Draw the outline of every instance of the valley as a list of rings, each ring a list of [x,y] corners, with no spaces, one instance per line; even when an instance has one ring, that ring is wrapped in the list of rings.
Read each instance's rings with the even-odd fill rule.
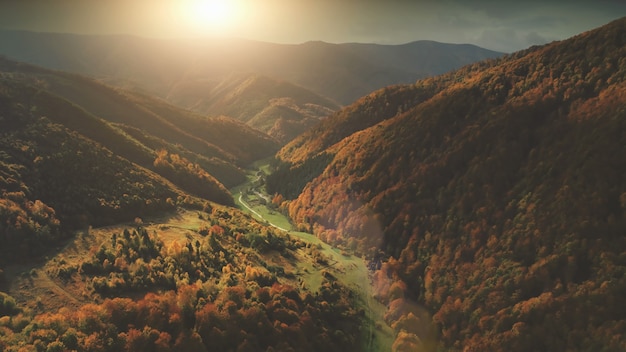
[[[422,41],[402,45],[332,44],[316,41],[290,45],[239,40],[171,41],[125,36],[99,36],[0,31],[0,51],[26,62],[0,57],[0,352],[224,351],[251,352],[383,351],[402,352],[467,351],[626,351],[626,283],[626,17],[570,38],[503,55],[473,46]]]
[[[374,294],[371,282],[370,272],[365,259],[353,255],[348,251],[335,248],[309,233],[294,230],[288,218],[277,210],[271,207],[271,201],[266,193],[263,179],[269,174],[269,166],[267,161],[262,161],[254,164],[248,174],[249,181],[230,190],[239,206],[255,216],[258,220],[287,233],[307,243],[306,247],[312,247],[318,249],[322,256],[313,258],[304,251],[300,251],[301,259],[298,263],[296,275],[300,277],[303,284],[311,291],[317,291],[325,276],[335,278],[352,289],[357,293],[359,307],[365,310],[366,314],[364,329],[368,331],[369,338],[364,341],[364,351],[389,351],[394,340],[393,331],[384,321],[386,307],[377,300],[373,298]]]

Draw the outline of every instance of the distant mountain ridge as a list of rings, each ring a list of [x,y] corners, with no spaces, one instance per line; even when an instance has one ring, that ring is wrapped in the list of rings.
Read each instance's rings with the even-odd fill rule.
[[[422,329],[414,305],[424,305],[433,315],[441,350],[527,351],[532,350],[626,350],[625,313],[617,308],[626,305],[626,236],[626,18],[564,41],[531,48],[495,60],[485,61],[413,84],[388,87],[358,100],[283,147],[277,155],[278,169],[268,180],[270,191],[278,193],[273,202],[280,204],[300,228],[313,231],[322,239],[360,250],[371,258],[380,297],[388,306],[388,322],[398,333],[395,345],[409,349],[432,344],[433,336]]]
[[[266,43],[238,39],[226,40],[163,40],[124,36],[98,36],[10,31],[0,31],[0,53],[17,60],[35,64],[45,67],[75,72],[92,76],[127,80],[156,93],[163,94],[174,84],[185,78],[217,80],[233,72],[254,73],[294,83],[343,104],[351,103],[355,99],[384,86],[400,83],[410,83],[419,78],[443,73],[461,66],[488,58],[500,57],[504,54],[466,44],[448,44],[429,41],[418,41],[401,45],[359,44],[333,44],[322,42],[311,42],[295,45]]]
[[[390,67],[402,70],[418,72],[422,77],[443,74],[454,68],[459,68],[464,65],[485,59],[500,57],[504,53],[498,53],[470,44],[452,44],[426,40],[420,40],[403,44],[391,45],[355,43],[338,44],[344,49],[349,50],[375,64],[386,67]]]
[[[276,137],[284,141],[290,139],[303,130],[328,109],[336,110],[337,106],[351,103],[356,99],[375,90],[392,84],[411,83],[418,79],[443,73],[483,59],[499,57],[503,54],[470,45],[448,44],[426,41],[421,41],[400,45],[354,44],[333,44],[322,42],[311,42],[295,45],[277,44],[236,39],[228,40],[163,40],[124,36],[98,36],[10,31],[0,31],[0,54],[13,59],[49,68],[73,72],[94,77],[108,83],[154,94],[176,105],[214,116],[226,111],[235,115],[230,117],[245,120],[250,116],[237,114],[236,107],[210,103],[218,100],[223,87],[232,86],[230,80],[245,77],[265,77],[276,87],[291,85],[288,91],[271,89],[260,93],[268,96],[258,107],[260,121],[256,126],[265,126],[264,132],[274,131]],[[304,102],[294,105],[276,104],[280,100],[298,99],[305,96],[311,97],[307,104],[320,105],[310,113],[302,109]]]

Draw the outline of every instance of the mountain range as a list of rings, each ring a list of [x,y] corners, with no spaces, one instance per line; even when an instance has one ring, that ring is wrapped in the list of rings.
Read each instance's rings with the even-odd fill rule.
[[[0,31],[0,53],[12,59],[45,67],[87,75],[111,84],[156,95],[175,105],[211,116],[224,114],[242,120],[285,143],[331,112],[376,89],[392,84],[413,82],[417,79],[442,73],[482,59],[498,57],[503,54],[474,46],[421,41],[400,45],[350,44],[333,44],[321,42],[309,42],[297,45],[288,45],[233,39],[160,40],[126,36],[98,36],[5,31]]]

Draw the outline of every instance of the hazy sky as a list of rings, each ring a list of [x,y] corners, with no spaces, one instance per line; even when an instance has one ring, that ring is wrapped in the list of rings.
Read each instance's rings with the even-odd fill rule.
[[[205,35],[235,37],[283,43],[299,43],[312,40],[321,40],[334,43],[357,42],[396,44],[425,39],[453,43],[469,43],[495,50],[511,52],[533,45],[562,39],[599,26],[626,15],[626,0],[553,1],[471,0],[256,0],[205,1],[199,0],[0,0],[0,28],[88,34],[131,34],[154,37],[193,37]]]

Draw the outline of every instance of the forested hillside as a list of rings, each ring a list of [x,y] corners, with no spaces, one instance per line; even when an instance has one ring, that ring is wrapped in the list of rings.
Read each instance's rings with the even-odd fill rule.
[[[277,145],[267,137],[239,122],[226,118],[204,119],[151,98],[117,91],[83,77],[55,72],[2,59],[0,63],[0,102],[2,166],[1,186],[3,209],[2,235],[6,241],[1,250],[7,255],[37,253],[69,230],[86,226],[116,223],[173,209],[190,195],[229,205],[233,204],[232,197],[223,184],[231,186],[245,179],[243,170],[238,166],[273,152]]]
[[[179,211],[159,224],[143,224],[139,218],[134,223],[77,233],[64,248],[46,252],[51,258],[18,276],[8,274],[0,276],[0,290],[11,293],[0,292],[0,348],[4,351],[157,351],[328,351],[359,350],[366,337],[360,329],[364,315],[355,308],[355,296],[351,289],[334,280],[324,279],[316,285],[298,284],[299,263],[314,251],[298,240],[260,225],[233,208],[205,206],[204,211]],[[16,270],[14,265],[6,267],[8,272]]]
[[[388,303],[388,321],[397,332],[396,347],[420,345],[420,326],[413,308],[416,303],[429,309],[440,332],[440,347],[445,350],[493,351],[626,350],[626,273],[626,18],[570,39],[518,52],[500,59],[478,63],[444,75],[422,80],[413,85],[390,87],[371,94],[334,115],[278,152],[278,171],[268,180],[276,199],[297,225],[328,241],[357,249],[371,258],[380,299]]]
[[[0,65],[3,82],[14,88],[6,89],[14,96],[6,96],[12,103],[30,109],[31,116],[45,116],[52,122],[60,124],[98,143],[115,154],[142,167],[156,171],[188,192],[232,205],[230,197],[222,184],[229,188],[246,180],[241,166],[272,154],[277,148],[277,142],[268,136],[233,119],[224,117],[210,118],[202,117],[168,104],[155,98],[140,94],[116,90],[84,77],[39,68],[2,59]],[[157,160],[163,151],[173,159],[168,160],[169,166]]]
[[[179,144],[185,149],[212,159],[220,159],[240,165],[244,165],[269,155],[277,148],[277,143],[264,134],[245,126],[237,120],[223,117],[204,117],[179,108],[151,96],[135,92],[116,89],[83,76],[48,70],[34,66],[4,59],[0,60],[0,69],[4,78],[21,81],[25,84],[67,101],[92,115],[111,123],[139,128],[153,136],[173,144]],[[72,122],[76,125],[82,120],[78,119]]]
[[[129,220],[136,216],[142,216],[173,209],[177,197],[184,194],[171,188],[163,179],[120,157],[96,143],[36,113],[44,107],[27,104],[36,91],[4,78],[0,83],[0,115],[3,128],[0,140],[1,150],[0,179],[2,227],[2,262],[9,262],[14,258],[29,258],[35,254],[39,254],[51,244],[59,240],[62,233],[67,234],[67,230],[92,224],[96,225]]]

